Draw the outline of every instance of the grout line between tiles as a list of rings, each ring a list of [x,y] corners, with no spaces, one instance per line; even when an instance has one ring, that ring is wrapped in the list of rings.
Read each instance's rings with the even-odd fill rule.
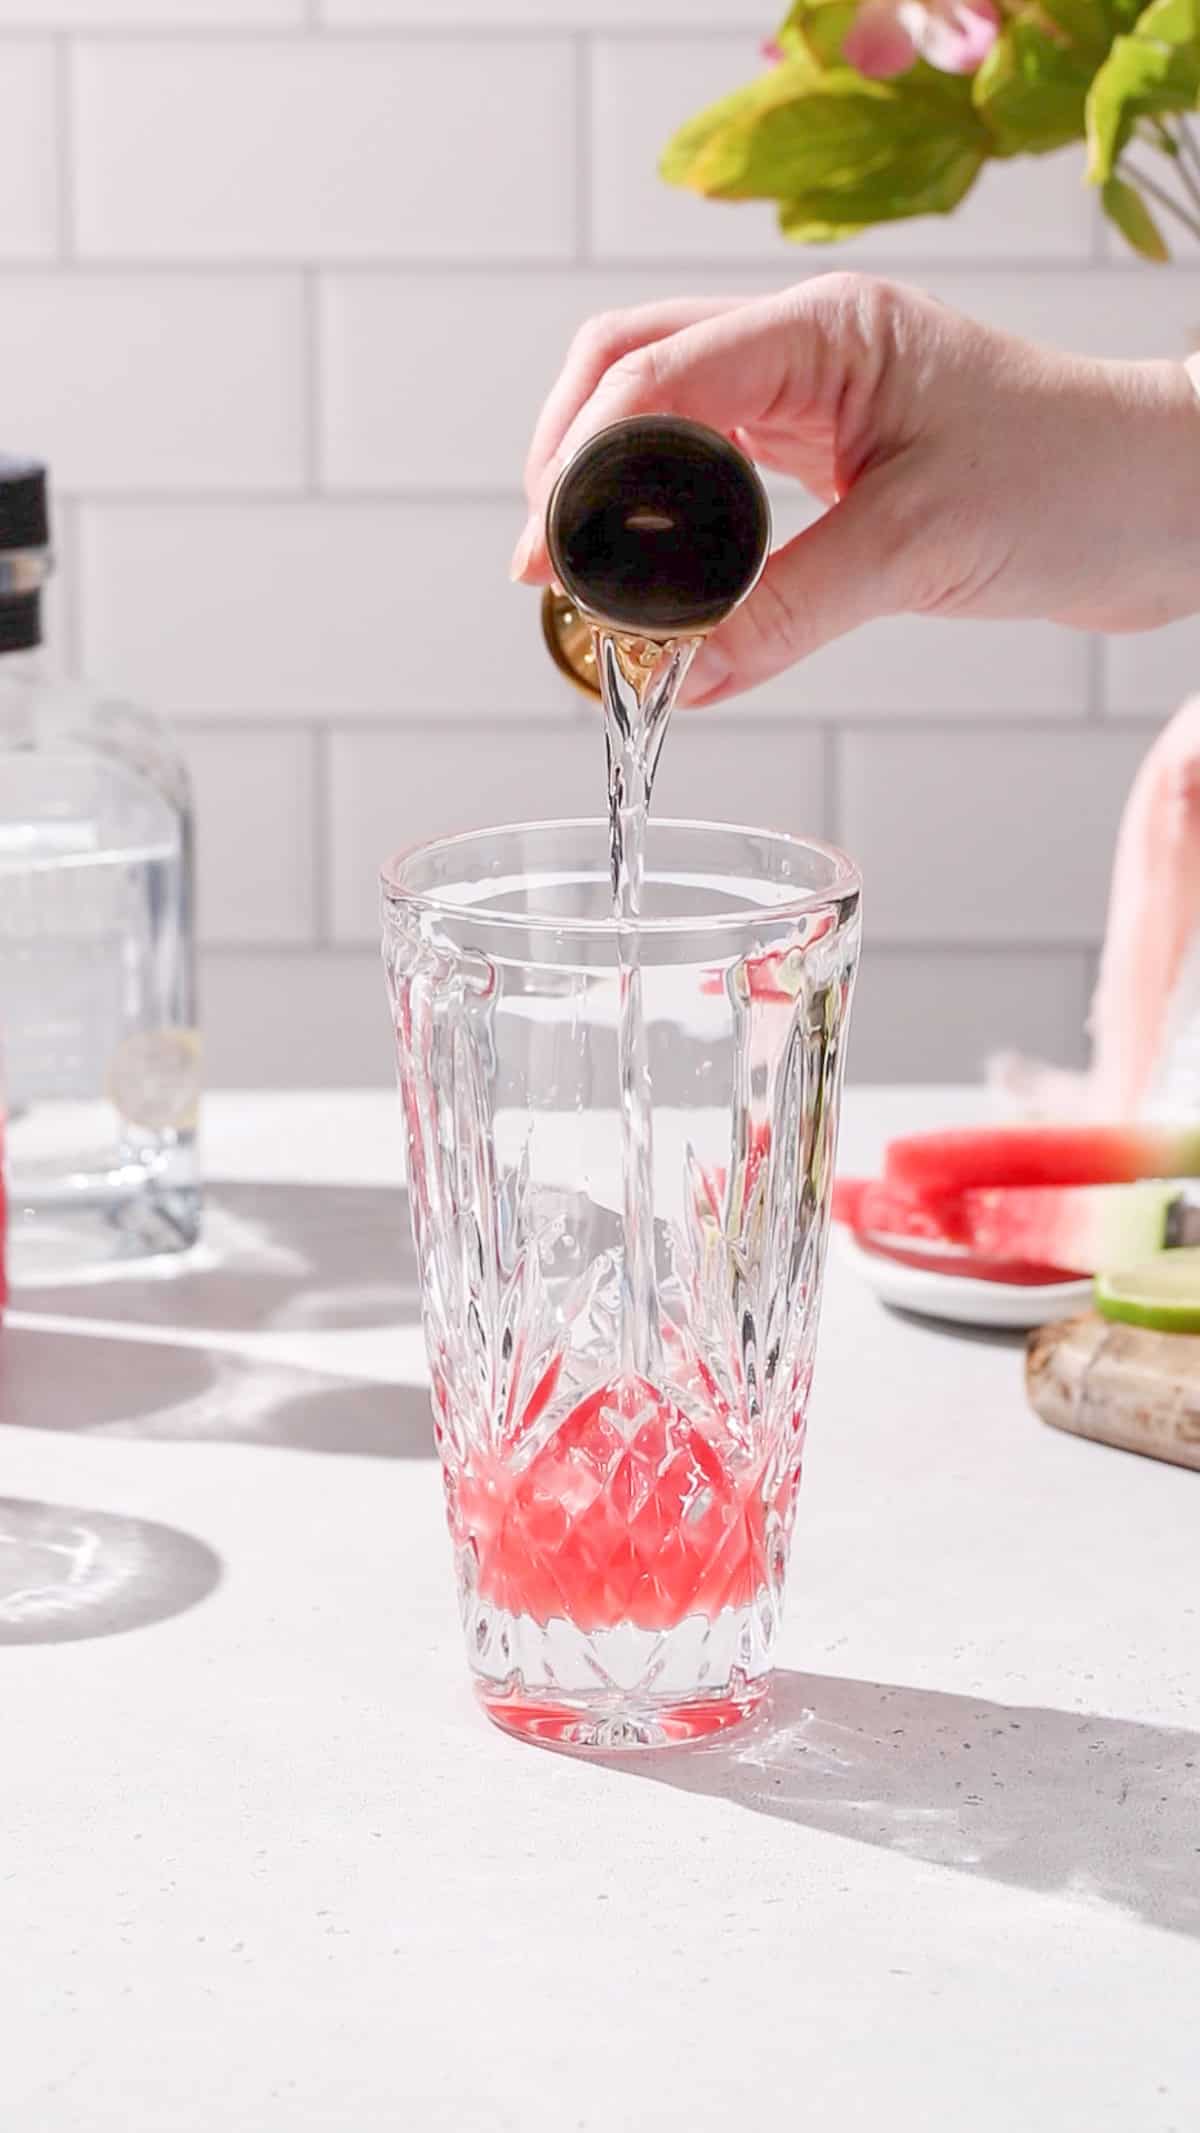
[[[575,216],[576,264],[585,267],[590,263],[592,246],[592,61],[590,40],[578,35],[574,41],[575,140],[574,145]]]
[[[54,86],[53,109],[55,173],[56,265],[74,264],[76,248],[74,117],[70,43],[65,36],[57,36],[54,41]]]
[[[260,253],[249,256],[180,251],[169,255],[104,250],[72,260],[82,276],[162,275],[171,278],[293,274],[307,268],[352,277],[411,276],[507,279],[514,273],[560,278],[565,273],[668,275],[682,280],[700,274],[724,277],[730,285],[753,284],[752,294],[788,275],[789,262],[769,253],[732,258],[722,254],[594,252],[582,267],[569,247],[562,251],[422,254],[400,250],[348,255],[334,252]],[[1013,254],[984,259],[919,252],[882,260],[865,250],[854,259],[855,270],[896,280],[935,274],[948,285],[956,275],[977,279],[1070,275],[1091,280],[1097,269],[1086,252],[1075,251],[1037,255]],[[0,272],[34,276],[62,271],[53,260],[0,252]],[[1132,280],[1145,274],[1144,265],[1105,259],[1104,277]],[[1173,268],[1172,279],[1200,276],[1200,262]],[[814,277],[827,269],[814,261],[809,273]]]
[[[63,490],[77,502],[106,509],[268,509],[314,501],[313,496],[297,486],[244,489],[223,486],[143,488],[131,484],[120,489],[69,487]],[[495,506],[517,509],[523,500],[517,483],[510,486],[461,490],[414,487],[358,488],[349,485],[320,489],[319,502],[330,509],[387,507],[392,504],[423,509],[446,506],[467,510]]]
[[[305,493],[311,498],[321,492],[323,377],[319,278],[313,269],[305,269],[301,277],[301,351],[303,410],[302,449]]]
[[[608,42],[638,44],[651,41],[690,46],[699,42],[752,45],[755,38],[744,28],[716,26],[680,33],[677,25],[629,25],[613,30],[599,11],[596,18],[561,26],[513,21],[495,24],[447,9],[441,23],[334,23],[323,18],[320,0],[306,0],[306,10],[296,22],[183,21],[172,25],[149,20],[46,25],[45,14],[31,11],[28,21],[0,24],[0,44],[35,41],[51,30],[73,35],[80,44],[174,47],[189,44],[256,44],[304,46],[308,29],[319,26],[330,47],[453,45],[468,31],[479,45],[561,44],[572,35],[603,36]]]
[[[450,711],[392,705],[375,710],[343,710],[332,704],[316,710],[308,707],[256,707],[252,710],[190,705],[169,715],[212,732],[313,730],[328,724],[333,731],[353,737],[382,739],[399,734],[450,733],[459,738],[493,732],[543,734],[568,722],[573,729],[589,724],[588,706],[564,702],[509,712],[483,703]],[[870,717],[858,712],[843,722],[826,710],[809,713],[743,713],[722,719],[719,730],[725,735],[776,745],[789,728],[809,739],[826,733],[840,761],[840,743],[848,737],[878,738],[881,733],[946,745],[962,737],[1031,741],[1042,737],[1079,740],[1082,722],[1079,716],[1036,721],[994,713],[956,723],[952,716],[920,723],[883,711]],[[1104,720],[1103,735],[1148,746],[1153,720],[1124,718]],[[825,794],[825,770],[821,771],[821,793]]]

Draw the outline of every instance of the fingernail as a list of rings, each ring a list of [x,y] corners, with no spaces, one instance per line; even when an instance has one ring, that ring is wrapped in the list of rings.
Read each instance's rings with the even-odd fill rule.
[[[723,685],[733,673],[733,664],[718,644],[705,640],[698,647],[688,671],[684,693],[687,698],[694,700],[705,697]]]
[[[515,582],[520,581],[524,576],[529,566],[538,536],[538,526],[535,518],[531,516],[528,520],[514,550],[510,565],[510,578]]]

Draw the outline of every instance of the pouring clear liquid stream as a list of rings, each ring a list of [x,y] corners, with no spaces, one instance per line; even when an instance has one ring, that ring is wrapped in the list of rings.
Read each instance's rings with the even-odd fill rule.
[[[714,432],[676,418],[644,417],[618,424],[589,441],[564,470],[549,503],[546,538],[556,574],[591,626],[605,734],[613,910],[618,927],[619,985],[618,1057],[622,1140],[622,1372],[634,1407],[636,1382],[655,1388],[663,1384],[661,1323],[655,1266],[653,1104],[642,991],[638,923],[642,913],[647,823],[654,780],[672,708],[700,640],[744,598],[759,576],[769,547],[769,508],[756,472],[736,448]]]
[[[618,921],[619,982],[618,1059],[622,1131],[623,1233],[623,1370],[625,1377],[661,1383],[661,1341],[654,1244],[653,1177],[653,1104],[643,1006],[637,921],[642,907],[646,829],[654,778],[673,704],[695,652],[697,637],[663,645],[642,643],[603,629],[595,635],[604,716],[614,918]]]

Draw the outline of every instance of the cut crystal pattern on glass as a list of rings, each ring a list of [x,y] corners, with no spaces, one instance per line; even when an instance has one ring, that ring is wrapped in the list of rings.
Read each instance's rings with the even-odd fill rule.
[[[395,1023],[434,1412],[469,1660],[490,1714],[516,1731],[568,1745],[615,1748],[693,1737],[733,1722],[763,1693],[778,1627],[804,1447],[845,1032],[857,950],[857,883],[841,857],[788,839],[664,823],[651,830],[643,985],[655,1117],[654,1235],[659,1321],[654,1380],[629,1372],[622,1325],[621,1188],[616,1082],[617,969],[601,914],[607,887],[601,825],[565,825],[458,840],[462,881],[452,897],[421,881],[385,883],[385,955]],[[655,935],[652,913],[685,897],[703,916]],[[539,900],[563,913],[547,930]]]

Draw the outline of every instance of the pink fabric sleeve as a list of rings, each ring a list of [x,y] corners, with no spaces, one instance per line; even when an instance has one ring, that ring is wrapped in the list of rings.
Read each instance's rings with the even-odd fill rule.
[[[1094,1060],[1088,1074],[1074,1075],[1008,1054],[990,1063],[988,1079],[1028,1114],[1128,1118],[1140,1112],[1160,1062],[1173,995],[1187,951],[1200,921],[1200,699],[1190,699],[1160,733],[1141,764],[1122,815],[1116,847],[1101,968],[1090,1020]]]

